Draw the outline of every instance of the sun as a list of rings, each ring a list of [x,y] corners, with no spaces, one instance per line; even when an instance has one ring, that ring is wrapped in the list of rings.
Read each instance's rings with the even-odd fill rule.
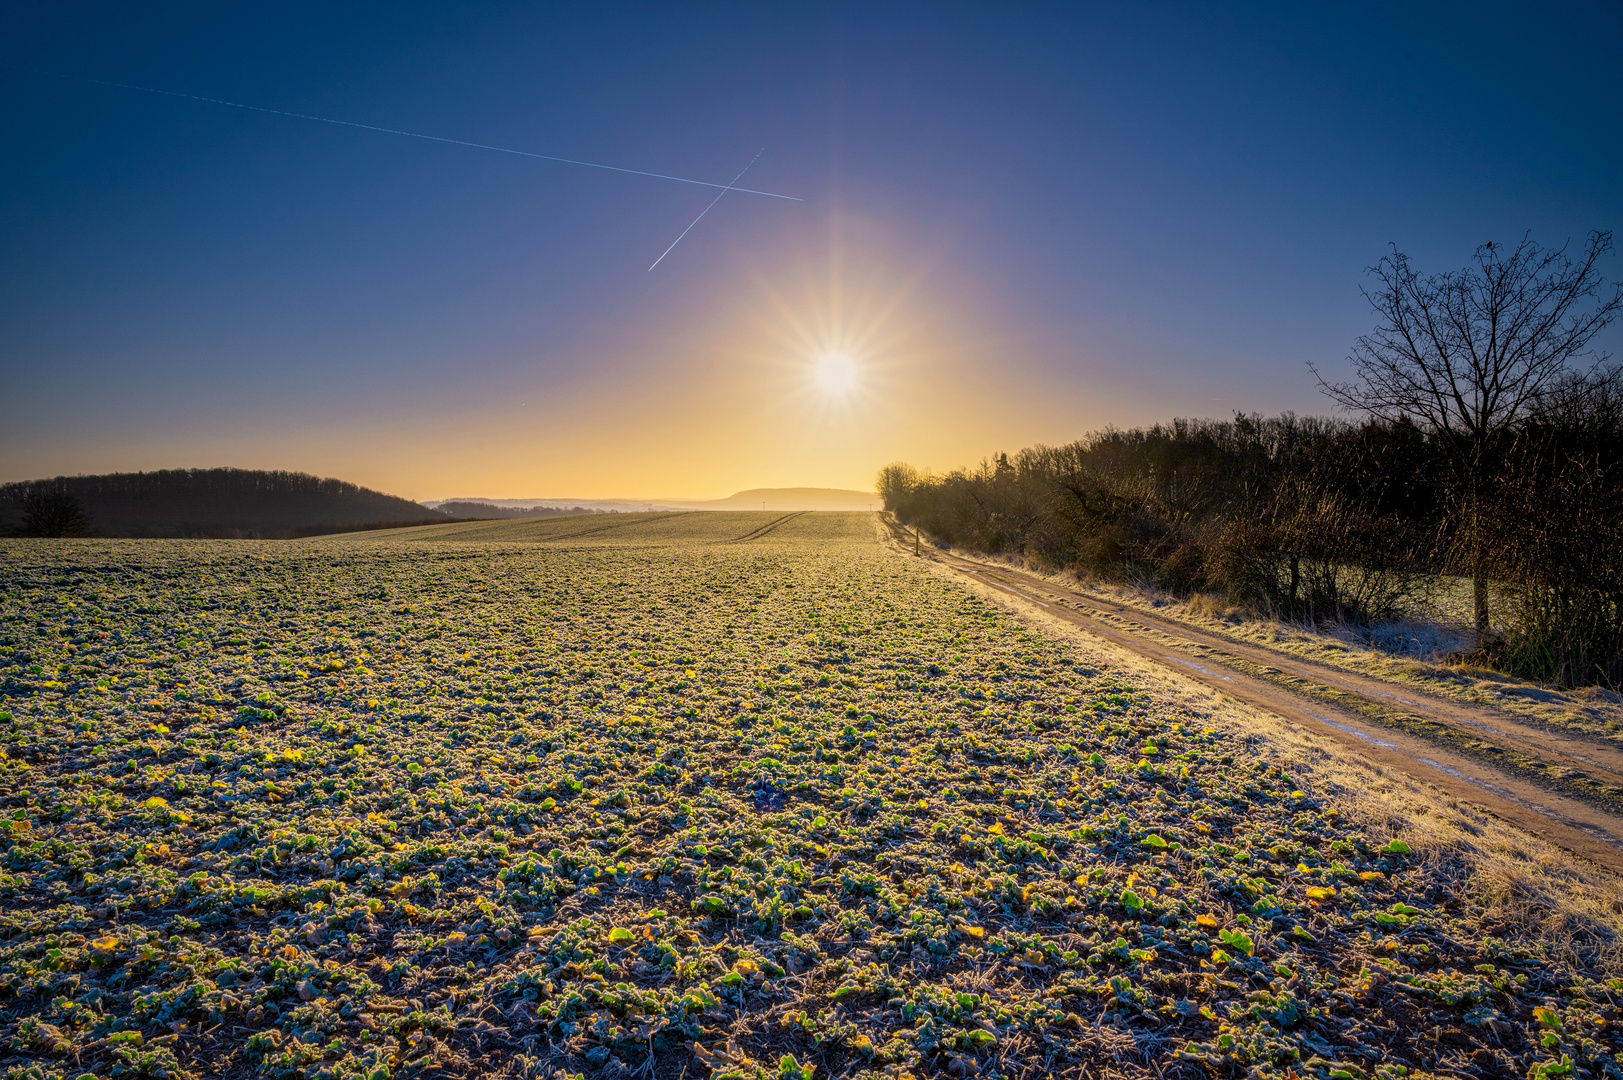
[[[834,352],[825,355],[817,362],[815,377],[818,384],[826,393],[839,394],[848,391],[855,383],[857,374],[855,365],[848,355],[843,353]]]

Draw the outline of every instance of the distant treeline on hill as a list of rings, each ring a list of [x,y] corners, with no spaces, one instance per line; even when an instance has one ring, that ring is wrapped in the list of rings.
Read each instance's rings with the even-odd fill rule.
[[[0,534],[77,535],[144,537],[285,538],[380,527],[425,524],[458,520],[454,515],[343,481],[294,472],[215,468],[62,477],[0,485]]]
[[[452,501],[438,504],[437,508],[440,512],[460,518],[491,519],[508,519],[535,518],[613,512],[608,510],[594,509],[578,506],[566,508],[541,506],[525,507],[502,507],[488,503],[473,501]]]

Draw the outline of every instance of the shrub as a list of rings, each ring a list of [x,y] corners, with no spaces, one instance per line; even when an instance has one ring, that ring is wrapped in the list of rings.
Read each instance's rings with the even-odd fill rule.
[[[64,489],[49,482],[41,482],[30,486],[23,496],[22,502],[23,518],[20,531],[22,535],[36,537],[79,537],[89,535],[90,524],[82,504]]]

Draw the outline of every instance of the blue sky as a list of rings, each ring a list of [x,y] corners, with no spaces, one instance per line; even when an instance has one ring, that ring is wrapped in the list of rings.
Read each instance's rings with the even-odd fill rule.
[[[0,281],[0,478],[185,465],[301,468],[424,499],[449,495],[712,496],[755,485],[865,486],[889,459],[944,469],[1029,443],[1182,415],[1327,410],[1305,364],[1335,369],[1369,321],[1362,272],[1394,242],[1424,268],[1457,268],[1484,239],[1560,242],[1623,223],[1623,114],[1614,101],[1623,7],[1596,5],[956,6],[933,4],[476,6],[12,5],[0,17],[0,62],[39,70],[0,69]],[[652,274],[646,268],[714,196],[711,190],[113,88],[39,72],[139,85],[721,182],[761,151],[746,183],[803,197],[799,204],[729,193]],[[829,349],[848,350],[864,376],[844,400],[820,398],[809,373]]]

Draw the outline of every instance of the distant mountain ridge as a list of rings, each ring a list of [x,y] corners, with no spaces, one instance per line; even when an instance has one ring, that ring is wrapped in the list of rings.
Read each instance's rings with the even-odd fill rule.
[[[442,507],[452,504],[481,504],[511,509],[536,507],[573,508],[630,512],[653,510],[762,510],[807,510],[863,511],[880,505],[876,493],[849,489],[805,487],[746,489],[724,499],[710,500],[675,499],[670,498],[626,499],[543,498],[503,499],[484,497],[459,497],[455,499],[428,501],[423,505]]]
[[[386,523],[426,524],[455,518],[415,502],[342,481],[298,472],[213,468],[60,477],[0,485],[0,535],[13,530],[23,521],[26,495],[43,488],[70,496],[83,506],[92,535],[154,537],[284,538]]]

